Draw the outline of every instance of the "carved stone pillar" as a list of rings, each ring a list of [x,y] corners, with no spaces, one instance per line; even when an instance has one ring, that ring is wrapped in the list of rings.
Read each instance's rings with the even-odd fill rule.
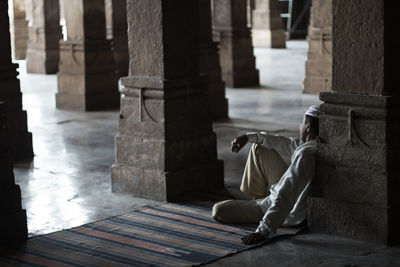
[[[11,52],[8,10],[8,1],[0,1],[0,81],[0,101],[7,103],[7,126],[9,135],[8,139],[12,147],[12,156],[14,160],[19,160],[31,158],[33,157],[32,141],[32,135],[27,130],[27,116],[26,112],[22,110],[22,94],[20,90],[20,84],[17,78],[18,72],[17,73],[18,64],[13,64],[11,60]]]
[[[24,59],[26,58],[26,54],[28,38],[28,22],[26,18],[25,5],[25,0],[13,0],[13,25],[12,27],[13,31],[12,36],[12,40],[14,48],[14,58],[17,60]]]
[[[123,89],[122,93],[119,132],[116,138],[116,161],[112,168],[112,184],[113,192],[131,192],[134,196],[162,200],[171,200],[184,193],[223,187],[222,162],[217,161],[216,144],[216,137],[212,130],[211,118],[209,112],[206,80],[199,75],[197,32],[198,24],[198,2],[183,0],[127,0],[129,50],[130,60],[129,77],[122,78]]]
[[[398,227],[400,223],[400,199],[399,194],[400,188],[398,162],[400,155],[400,99],[398,74],[400,53],[398,48],[400,43],[397,32],[398,8],[398,1],[374,0],[357,1],[337,0],[333,2],[333,91],[320,93],[320,99],[325,102],[320,107],[325,114],[320,121],[320,136],[322,142],[319,149],[317,173],[315,180],[315,191],[309,202],[309,222],[311,230],[331,233],[363,239],[368,239],[388,243],[400,243],[400,232]]]
[[[255,61],[250,30],[247,25],[246,6],[247,0],[213,0],[213,30],[214,40],[220,42],[220,59],[222,70],[222,79],[228,87],[238,87],[255,86],[259,85],[259,73],[255,66]]]
[[[16,244],[24,241],[27,237],[27,224],[26,211],[22,209],[21,202],[21,194],[20,187],[15,184],[13,169],[12,157],[11,153],[12,149],[8,140],[9,134],[5,128],[7,124],[6,111],[6,104],[0,101],[0,245],[9,244]],[[3,3],[7,3],[7,1],[1,1],[0,6],[2,8],[4,7]]]
[[[221,69],[219,61],[218,44],[212,41],[211,12],[211,0],[198,0],[199,4],[199,65],[200,73],[208,75],[208,86],[209,88],[208,92],[210,99],[210,109],[213,119],[226,118],[228,115],[228,102],[225,96],[225,84],[221,79]]]
[[[27,55],[27,73],[33,73],[54,74],[58,72],[59,57],[59,41],[62,37],[60,24],[59,5],[59,0],[31,0],[31,7],[29,27],[29,35]]]
[[[129,63],[128,43],[127,28],[126,0],[112,0],[112,9],[111,7],[112,15],[111,17],[112,21],[112,28],[111,32],[113,47],[114,58],[116,63],[117,68],[119,77],[123,77],[128,75]]]
[[[120,95],[118,91],[118,82],[114,58],[111,49],[111,41],[106,39],[105,13],[104,4],[104,0],[67,0],[64,5],[67,30],[67,41],[60,41],[60,61],[58,77],[58,92],[56,95],[56,107],[61,109],[84,110],[100,110],[104,109],[117,108],[119,104]]]
[[[309,45],[308,58],[306,64],[306,76],[303,85],[304,89],[303,90],[304,93],[316,93],[332,90],[332,0],[312,0],[311,15],[309,28],[308,41]]]
[[[282,20],[280,17],[280,12],[278,4],[278,0],[255,0],[255,8],[252,12],[252,39],[254,47],[286,48],[286,44],[285,35],[283,28]]]

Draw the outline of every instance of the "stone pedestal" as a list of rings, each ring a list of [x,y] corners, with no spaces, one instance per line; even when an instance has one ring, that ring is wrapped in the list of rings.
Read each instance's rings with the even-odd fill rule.
[[[400,144],[398,140],[400,132],[400,101],[398,71],[399,43],[396,31],[397,11],[393,4],[383,0],[368,0],[360,2],[338,0],[333,2],[333,39],[335,40],[333,48],[333,91],[320,93],[320,99],[324,102],[320,107],[325,114],[320,120],[320,132],[321,144],[319,148],[317,172],[314,182],[314,194],[309,200],[309,224],[311,230],[337,234],[355,238],[366,239],[392,244],[400,242],[400,232],[398,226],[400,222],[399,171],[397,167],[400,156]]]
[[[210,0],[199,0],[199,69],[201,74],[207,75],[209,91],[208,92],[210,99],[210,110],[213,119],[228,118],[228,102],[225,96],[225,84],[221,79],[221,69],[219,61],[218,47],[217,43],[213,42],[212,37],[211,14],[211,4]]]
[[[111,40],[106,40],[105,25],[104,0],[72,0],[64,3],[65,12],[68,37],[66,41],[60,41],[60,60],[58,77],[58,92],[56,95],[56,107],[60,109],[80,110],[81,111],[110,109],[118,107],[120,95],[118,91],[118,81],[114,58],[111,49]]]
[[[0,101],[0,245],[9,244],[17,244],[23,242],[27,237],[27,224],[26,211],[22,209],[21,202],[21,194],[19,186],[15,184],[13,170],[12,156],[11,153],[12,149],[8,140],[9,135],[6,129],[6,104]]]
[[[12,30],[13,28],[12,36],[12,40],[14,48],[14,58],[17,60],[25,59],[26,57],[27,46],[28,38],[28,22],[26,18],[25,5],[25,0],[13,0],[13,21]]]
[[[0,102],[6,102],[8,108],[7,117],[8,139],[13,149],[12,152],[12,159],[17,160],[27,159],[33,157],[32,142],[32,136],[27,130],[27,117],[26,112],[22,110],[22,95],[20,89],[20,84],[17,78],[18,72],[17,73],[18,64],[13,64],[11,60],[11,53],[9,24],[8,9],[8,5],[7,1],[1,1],[0,4],[0,53]]]
[[[312,93],[312,94],[332,90],[332,0],[312,0],[311,15],[309,28],[308,41],[309,45],[308,58],[306,62],[306,76],[303,83],[303,93]]]
[[[252,39],[254,48],[255,47],[286,48],[286,44],[285,35],[283,28],[282,20],[280,17],[280,12],[278,4],[278,0],[255,0],[255,8],[252,12]]]
[[[247,25],[246,6],[247,0],[213,0],[213,34],[214,40],[220,42],[220,59],[222,70],[222,79],[228,87],[246,87],[259,85],[259,73],[255,66],[255,61],[250,30]]]
[[[122,93],[119,132],[116,138],[116,161],[112,168],[112,184],[113,192],[131,192],[134,196],[160,200],[172,200],[184,193],[218,188],[223,186],[223,177],[222,162],[217,161],[216,144],[216,137],[212,130],[212,124],[209,112],[206,81],[199,76],[197,32],[198,22],[198,2],[183,0],[127,0],[127,10],[129,27],[128,31],[130,60],[129,77],[122,78],[123,89]]]
[[[29,35],[27,55],[27,72],[30,73],[54,74],[58,72],[59,57],[59,42],[62,38],[60,23],[59,4],[59,0],[31,0],[31,15],[29,25]]]

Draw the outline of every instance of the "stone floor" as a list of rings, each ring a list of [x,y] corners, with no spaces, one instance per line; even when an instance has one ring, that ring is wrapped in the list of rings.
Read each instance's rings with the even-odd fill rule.
[[[35,156],[34,161],[15,164],[16,182],[21,186],[23,202],[23,207],[27,210],[29,235],[34,236],[72,227],[120,214],[145,206],[158,204],[158,202],[135,198],[126,194],[111,194],[109,166],[114,162],[114,137],[118,130],[118,111],[96,112],[79,112],[55,110],[56,75],[26,74],[24,61],[19,61],[21,86],[24,96],[24,109],[28,111],[29,129],[32,133]],[[292,41],[287,43],[288,49],[256,49],[257,65],[261,75],[261,86],[257,88],[235,89],[227,89],[227,97],[229,101],[229,119],[216,122],[214,128],[218,137],[218,156],[225,161],[225,185],[232,186],[239,184],[248,148],[236,155],[229,153],[229,145],[232,138],[249,130],[260,129],[285,135],[297,135],[298,125],[304,111],[309,105],[319,103],[317,95],[305,95],[301,93],[307,49],[307,43],[303,41]],[[400,266],[400,248],[388,247],[372,243],[325,235],[304,233],[295,237],[281,239],[264,246],[224,258],[208,265],[215,266],[383,266]]]

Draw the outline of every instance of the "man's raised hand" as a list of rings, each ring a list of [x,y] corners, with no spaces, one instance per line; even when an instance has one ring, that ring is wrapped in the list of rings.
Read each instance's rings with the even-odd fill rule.
[[[231,143],[231,152],[233,152],[237,153],[248,143],[248,139],[247,135],[242,135],[240,136],[235,138]]]

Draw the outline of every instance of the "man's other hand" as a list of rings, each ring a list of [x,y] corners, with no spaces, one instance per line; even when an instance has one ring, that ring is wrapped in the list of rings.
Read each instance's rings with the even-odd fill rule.
[[[263,235],[259,233],[251,233],[245,236],[241,239],[243,244],[248,245],[253,245],[262,242],[266,240],[266,237]]]
[[[231,152],[233,152],[237,153],[248,143],[248,139],[247,135],[242,135],[240,136],[235,138],[231,143]]]

